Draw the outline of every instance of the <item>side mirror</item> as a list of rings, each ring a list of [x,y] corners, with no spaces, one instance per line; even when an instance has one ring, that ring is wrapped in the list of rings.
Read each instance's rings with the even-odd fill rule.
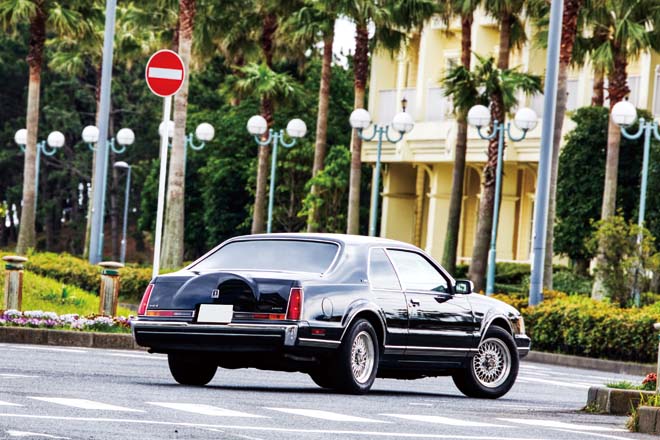
[[[474,285],[472,281],[468,280],[456,280],[455,289],[455,293],[460,294],[469,294],[474,292]]]

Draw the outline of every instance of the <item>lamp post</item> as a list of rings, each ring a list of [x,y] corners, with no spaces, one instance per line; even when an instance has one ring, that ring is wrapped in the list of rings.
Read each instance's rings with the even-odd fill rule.
[[[116,154],[122,154],[126,151],[126,147],[133,144],[135,140],[135,133],[129,128],[122,128],[117,133],[116,138],[112,138],[107,141],[107,148],[105,148],[105,154],[104,163],[108,164],[108,157],[111,149]],[[106,194],[108,166],[104,166],[103,171],[101,193],[101,211],[99,220],[100,224],[98,240],[98,253],[95,260],[98,262],[102,260],[103,251],[104,229],[105,198]],[[95,145],[99,140],[99,129],[95,126],[91,125],[85,127],[82,132],[82,136],[83,140],[91,151],[98,151]],[[97,158],[98,161],[103,158]]]
[[[120,261],[123,265],[125,262],[126,251],[127,227],[127,219],[128,213],[130,192],[131,174],[131,166],[124,161],[114,162],[114,168],[126,170],[126,184],[125,188],[124,211],[123,222],[122,235],[120,257]]]
[[[200,151],[207,145],[205,144],[213,139],[215,132],[214,128],[211,124],[203,122],[196,127],[194,134],[192,132],[185,136],[184,147],[184,177],[185,175],[185,165],[187,161],[187,149],[190,148],[195,151]],[[172,140],[174,133],[174,122],[170,119],[167,123],[163,121],[159,125],[159,135],[163,137],[166,127],[167,129],[167,137]],[[201,143],[197,144],[195,142],[195,137],[201,141]],[[172,146],[170,142],[169,146]]]
[[[520,141],[524,139],[528,131],[536,127],[538,120],[536,113],[532,109],[526,108],[522,108],[517,111],[514,119],[514,123],[518,129],[522,131],[522,135],[517,137],[511,133],[511,123],[504,124],[497,121],[493,121],[493,128],[490,134],[484,135],[481,130],[483,126],[490,125],[491,115],[489,109],[482,105],[475,105],[469,111],[467,117],[469,124],[477,128],[478,133],[481,138],[485,140],[497,139],[498,145],[494,203],[492,227],[489,253],[488,254],[488,264],[486,290],[486,295],[493,295],[494,289],[496,254],[496,245],[499,216],[503,162],[504,139],[507,137],[514,142]]]
[[[53,131],[48,135],[47,140],[43,140],[37,143],[37,150],[35,170],[35,192],[34,205],[36,210],[38,194],[39,184],[40,160],[41,154],[48,156],[52,156],[65,144],[65,136],[59,131]],[[22,152],[25,152],[25,146],[27,142],[27,129],[19,129],[15,134],[14,140],[19,146]],[[49,146],[52,149],[48,149]]]
[[[390,124],[383,125],[373,124],[373,133],[369,136],[364,135],[364,130],[371,125],[371,117],[368,111],[364,109],[356,109],[351,113],[349,121],[352,128],[357,130],[360,138],[366,141],[371,141],[377,137],[377,154],[371,194],[371,207],[369,225],[369,236],[375,236],[376,232],[377,218],[378,214],[381,161],[381,157],[383,138],[392,143],[396,143],[400,141],[406,133],[410,132],[414,126],[414,121],[410,114],[405,112],[405,107],[407,100],[403,97],[402,102],[403,111],[396,114],[391,122],[391,126],[398,134],[397,138],[391,138],[389,132]]]
[[[277,157],[278,145],[281,143],[284,147],[289,148],[293,147],[296,143],[298,139],[304,137],[307,131],[306,123],[300,119],[296,118],[289,121],[286,128],[286,132],[292,139],[288,143],[284,137],[284,130],[277,131],[272,129],[268,130],[268,125],[266,119],[259,115],[255,115],[250,118],[247,123],[247,129],[250,134],[253,135],[256,142],[259,146],[267,146],[272,142],[273,146],[271,166],[267,226],[267,233],[271,233],[272,229],[272,221],[274,197]],[[267,130],[269,136],[265,139],[261,139]]]
[[[649,156],[650,150],[651,136],[660,141],[660,134],[657,123],[653,121],[646,121],[642,118],[639,119],[639,127],[636,133],[632,134],[627,132],[626,128],[634,123],[637,118],[637,112],[634,105],[626,100],[618,102],[612,109],[611,115],[613,122],[621,128],[621,132],[624,137],[631,140],[640,139],[643,135],[644,141],[642,171],[639,208],[638,217],[638,225],[637,244],[641,257],[643,234],[642,229],[645,217],[646,197],[648,177]],[[638,284],[638,280],[641,269],[641,259],[635,269],[634,279],[632,293],[636,307],[640,307],[640,292]]]

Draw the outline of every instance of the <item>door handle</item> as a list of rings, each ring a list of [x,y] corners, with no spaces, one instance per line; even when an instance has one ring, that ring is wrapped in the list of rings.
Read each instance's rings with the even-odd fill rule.
[[[448,295],[439,295],[434,297],[434,299],[439,303],[443,303],[447,301],[452,297]]]
[[[416,307],[420,305],[420,302],[416,301],[412,299],[410,299],[410,303],[411,305]]]

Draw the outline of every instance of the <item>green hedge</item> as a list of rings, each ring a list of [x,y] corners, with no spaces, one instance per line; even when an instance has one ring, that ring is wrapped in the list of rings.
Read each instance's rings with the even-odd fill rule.
[[[606,302],[594,301],[588,297],[575,295],[568,296],[564,294],[552,292],[546,296],[546,300],[536,307],[527,307],[527,299],[519,296],[497,295],[496,297],[515,306],[523,313],[528,334],[532,340],[532,348],[536,350],[607,359],[651,363],[657,361],[657,333],[653,328],[653,324],[660,321],[660,303],[638,309],[623,309]]]
[[[59,254],[47,253],[31,253],[26,264],[26,270],[41,276],[54,279],[62,283],[76,286],[86,291],[98,295],[100,284],[100,267],[89,264],[86,260],[65,253]],[[134,302],[139,302],[151,278],[151,268],[128,266],[120,270],[121,279],[120,288],[120,297],[123,301]],[[6,252],[0,255],[9,255]]]

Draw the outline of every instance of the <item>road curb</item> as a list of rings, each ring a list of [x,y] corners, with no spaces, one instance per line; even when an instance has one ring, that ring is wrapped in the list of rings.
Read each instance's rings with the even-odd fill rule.
[[[591,358],[569,355],[531,351],[524,359],[525,361],[577,368],[596,370],[614,373],[644,376],[651,372],[655,372],[658,367],[654,364],[647,364],[619,361]]]
[[[122,349],[145,350],[145,348],[141,347],[136,344],[132,334],[90,332],[59,330],[32,328],[16,327],[0,327],[0,342],[11,343],[64,346],[112,349]]]

